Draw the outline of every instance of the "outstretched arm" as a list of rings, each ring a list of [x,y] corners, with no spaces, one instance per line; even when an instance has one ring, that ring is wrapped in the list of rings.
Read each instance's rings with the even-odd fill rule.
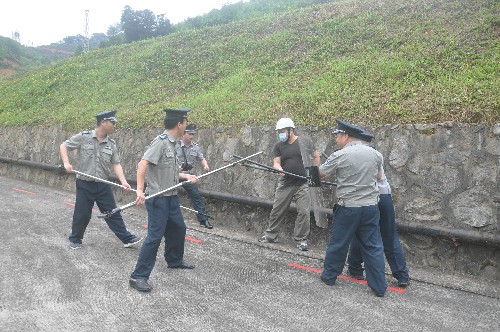
[[[320,159],[320,155],[317,150],[314,150],[312,154],[313,158],[313,163],[314,165],[319,167],[321,163]]]
[[[137,184],[137,193],[136,204],[139,205],[144,204],[145,200],[146,199],[144,194],[145,182],[145,177],[147,172],[148,162],[147,160],[142,159],[138,164],[137,172],[137,176],[136,180]]]
[[[127,192],[130,191],[131,187],[126,180],[123,170],[123,169],[120,163],[114,163],[116,164],[112,164],[112,167],[114,172],[117,176],[120,182],[126,189],[125,189]]]
[[[206,160],[207,159],[202,159],[201,161],[201,165],[202,165],[206,173],[207,172],[210,170],[210,169]]]
[[[63,163],[65,169],[67,173],[71,173],[73,172],[73,168],[70,162],[69,161],[68,150],[64,142],[60,146],[60,153],[61,159]]]

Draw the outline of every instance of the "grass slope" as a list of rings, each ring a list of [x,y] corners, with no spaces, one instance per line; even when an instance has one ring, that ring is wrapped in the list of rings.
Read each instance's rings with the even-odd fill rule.
[[[20,73],[25,73],[37,67],[45,66],[53,62],[69,57],[72,54],[65,53],[61,51],[52,49],[39,47],[35,48],[31,47],[26,47],[15,41],[9,38],[0,36],[0,80],[5,79],[10,76]]]
[[[474,123],[499,123],[500,0],[348,0],[339,1],[204,29],[184,31],[160,38],[91,52],[59,62],[52,66],[0,83],[0,125],[39,125],[62,123],[72,128],[93,127],[93,114],[104,109],[118,109],[122,126],[131,127],[157,126],[161,124],[163,107],[194,107],[190,119],[205,127],[269,124],[282,116],[291,116],[298,125],[330,126],[338,117],[362,124],[455,122]]]

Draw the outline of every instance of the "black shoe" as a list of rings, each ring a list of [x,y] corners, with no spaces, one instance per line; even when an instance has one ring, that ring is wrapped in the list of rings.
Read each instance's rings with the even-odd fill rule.
[[[321,274],[320,278],[322,282],[329,286],[334,286],[335,284],[335,280],[331,281],[332,280],[328,280],[324,278],[323,274]]]
[[[72,249],[81,249],[82,245],[81,243],[71,242],[69,242],[69,247]]]
[[[272,243],[276,243],[277,241],[277,237],[273,239],[269,238],[268,236],[264,234],[263,236],[258,239],[258,242]]]
[[[141,237],[133,236],[132,240],[131,238],[127,243],[124,243],[124,247],[127,248],[128,248],[140,242],[142,239]]]
[[[302,241],[296,244],[297,248],[298,248],[302,251],[308,251],[309,248],[308,243],[307,241]]]
[[[346,276],[353,278],[357,280],[363,280],[365,279],[363,274],[357,275],[349,271],[348,270]]]
[[[200,221],[200,226],[203,227],[207,228],[208,229],[212,229],[213,227],[208,220],[206,220],[201,222]]]
[[[398,280],[398,287],[403,288],[407,288],[409,284],[409,280]]]
[[[184,262],[183,260],[179,265],[171,266],[169,264],[168,268],[175,269],[194,269],[195,267],[195,266]]]
[[[385,293],[375,293],[376,297],[384,297],[385,295]]]
[[[147,292],[151,291],[152,287],[152,286],[148,284],[147,279],[141,278],[133,279],[135,278],[130,278],[129,281],[129,285],[133,288],[141,292]]]

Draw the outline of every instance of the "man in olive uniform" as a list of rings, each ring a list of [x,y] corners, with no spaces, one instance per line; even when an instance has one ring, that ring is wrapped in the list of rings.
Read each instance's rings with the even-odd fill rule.
[[[391,270],[393,277],[397,279],[399,287],[406,288],[409,283],[409,271],[407,267],[404,253],[400,243],[395,220],[395,211],[392,198],[391,187],[385,175],[384,170],[382,166],[382,178],[378,181],[379,197],[378,205],[380,212],[380,229],[385,256]],[[349,275],[360,280],[364,279],[362,265],[363,261],[360,244],[356,237],[353,237],[350,247],[349,253],[347,258]],[[372,141],[373,135],[366,130],[359,136],[366,144]]]
[[[94,131],[83,131],[67,140],[60,145],[60,155],[67,173],[73,172],[73,166],[69,161],[68,150],[78,150],[79,171],[103,179],[108,179],[111,167],[123,186],[130,190],[130,186],[126,181],[115,141],[108,135],[114,132],[117,121],[114,110],[101,112],[96,115],[97,125]],[[69,245],[71,249],[80,249],[85,231],[91,218],[92,209],[95,202],[101,212],[110,211],[117,207],[110,185],[78,174],[76,178],[76,201],[74,210],[71,235],[69,237]],[[116,213],[105,219],[108,226],[123,243],[125,247],[129,247],[141,241],[141,238],[130,233],[126,228],[120,213]]]
[[[168,191],[163,194],[146,200],[144,191],[146,179],[147,183],[146,194],[150,195],[155,194],[178,184],[180,179],[196,183],[197,177],[191,174],[180,173],[177,162],[176,141],[181,138],[185,131],[188,122],[187,113],[192,109],[185,108],[181,109],[165,109],[166,115],[164,122],[165,131],[153,140],[138,165],[137,176],[137,196],[136,201],[137,205],[145,204],[148,212],[148,233],[140,252],[135,269],[131,274],[129,282],[130,286],[142,292],[149,292],[153,287],[147,282],[155,264],[158,250],[163,237],[165,240],[165,248],[164,255],[168,268],[183,269],[193,269],[195,265],[191,265],[183,261],[186,230],[186,226],[180,208],[180,203],[176,189]]]
[[[193,174],[193,169],[199,160],[206,173],[210,170],[201,148],[197,143],[193,142],[193,140],[196,134],[196,124],[188,124],[182,139],[178,141],[177,148],[177,154],[179,162],[181,166],[181,171],[186,174]],[[182,186],[186,191],[191,201],[192,206],[194,210],[198,211],[197,218],[201,226],[210,229],[214,228],[207,219],[205,204],[198,189],[197,185],[190,182],[186,182]]]
[[[377,186],[377,180],[381,178],[382,156],[373,149],[364,144],[358,137],[364,130],[347,122],[337,120],[338,128],[332,132],[336,135],[336,142],[340,149],[333,153],[319,169],[321,178],[332,175],[336,175],[337,185],[336,190],[338,201],[334,209],[333,223],[324,261],[324,269],[320,279],[327,285],[334,285],[338,275],[342,273],[349,247],[354,236],[358,239],[365,259],[366,277],[369,286],[378,297],[384,297],[387,286],[385,275],[382,239],[380,234],[379,221],[380,217],[378,205],[379,192]]]

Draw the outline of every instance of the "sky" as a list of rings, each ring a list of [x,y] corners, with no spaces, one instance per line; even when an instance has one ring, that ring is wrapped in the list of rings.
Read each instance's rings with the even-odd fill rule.
[[[61,41],[67,36],[85,35],[85,11],[88,10],[88,32],[90,37],[94,33],[106,33],[109,26],[119,22],[123,8],[128,5],[134,10],[150,9],[155,15],[165,14],[172,24],[180,22],[190,17],[194,17],[207,13],[215,8],[219,9],[225,4],[236,3],[242,0],[68,0],[64,1],[60,0],[11,0],[2,2],[0,9],[0,36],[11,38],[15,31],[19,32],[21,45],[34,46],[46,45]]]

